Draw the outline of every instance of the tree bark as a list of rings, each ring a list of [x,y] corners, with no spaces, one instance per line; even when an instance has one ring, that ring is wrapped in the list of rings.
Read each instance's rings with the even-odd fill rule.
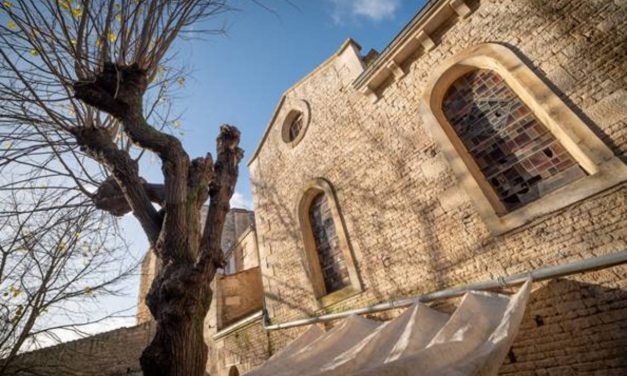
[[[75,96],[84,102],[117,118],[126,134],[134,144],[157,154],[161,158],[164,178],[164,186],[147,184],[139,175],[137,163],[124,151],[117,148],[106,130],[88,127],[73,130],[79,145],[111,171],[112,179],[107,180],[93,197],[94,203],[100,208],[118,215],[131,211],[140,222],[162,266],[151,287],[146,299],[147,305],[157,324],[155,337],[142,354],[140,362],[145,376],[202,376],[205,372],[208,350],[203,337],[204,320],[210,306],[212,294],[210,284],[217,270],[224,262],[221,247],[221,237],[226,216],[237,179],[239,163],[244,153],[239,147],[240,134],[237,128],[227,125],[222,126],[217,141],[217,156],[215,164],[210,154],[190,161],[179,140],[148,125],[142,111],[142,98],[147,86],[146,73],[136,65],[124,66],[108,63],[93,80],[74,83]],[[201,229],[200,209],[209,197],[210,201],[205,227]],[[158,201],[163,209],[157,213],[150,201]]]
[[[146,300],[148,306],[157,323],[156,333],[152,341],[142,354],[140,361],[144,375],[155,376],[179,376],[204,375],[208,354],[208,348],[204,341],[204,320],[210,305],[212,294],[209,283],[213,275],[209,279],[205,278],[192,267],[188,265],[170,265],[165,267],[163,272],[154,280]]]

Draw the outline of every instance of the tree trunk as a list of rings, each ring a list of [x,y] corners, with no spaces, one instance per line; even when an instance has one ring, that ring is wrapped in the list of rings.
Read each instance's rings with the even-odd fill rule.
[[[208,353],[203,334],[204,321],[210,305],[212,296],[210,285],[217,268],[224,265],[221,242],[223,227],[237,180],[239,163],[243,156],[243,150],[239,149],[240,133],[234,126],[222,125],[216,142],[218,159],[214,162],[210,154],[191,160],[178,139],[149,125],[143,114],[143,96],[148,85],[148,73],[137,64],[127,65],[105,63],[94,79],[74,83],[75,96],[83,102],[111,115],[121,122],[124,132],[135,145],[155,153],[162,159],[163,186],[149,184],[139,176],[139,166],[128,152],[117,147],[107,129],[96,127],[79,127],[72,130],[79,145],[110,170],[112,178],[105,182],[92,198],[99,208],[120,216],[131,210],[142,226],[156,255],[164,264],[153,282],[146,298],[146,303],[157,323],[156,335],[142,354],[140,361],[145,376],[204,376]],[[204,227],[200,228],[200,209],[210,199]],[[151,201],[158,201],[162,209],[158,213]]]
[[[191,266],[183,264],[165,266],[154,281],[145,301],[157,322],[156,333],[151,343],[142,353],[140,361],[145,376],[204,376],[208,354],[208,349],[203,336],[204,320],[210,305],[212,294],[209,284],[215,273],[215,269],[211,274],[210,278],[204,277]]]

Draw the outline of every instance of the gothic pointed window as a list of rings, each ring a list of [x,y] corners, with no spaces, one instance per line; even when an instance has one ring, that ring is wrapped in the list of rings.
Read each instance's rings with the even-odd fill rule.
[[[576,180],[587,175],[576,161],[549,130],[520,99],[510,88],[501,77],[492,71],[484,69],[478,69],[465,74],[453,82],[444,96],[442,104],[443,113],[471,157],[502,205],[497,211],[502,214],[516,209]]]
[[[309,211],[310,222],[325,288],[327,294],[342,289],[350,284],[349,275],[336,230],[336,228],[326,195],[323,193],[319,193],[313,199]]]

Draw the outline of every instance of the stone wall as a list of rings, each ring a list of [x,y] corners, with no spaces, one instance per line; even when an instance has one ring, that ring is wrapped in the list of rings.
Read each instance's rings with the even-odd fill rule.
[[[46,376],[107,376],[130,375],[141,375],[141,369],[139,363],[139,357],[154,335],[154,327],[151,323],[147,323],[132,327],[119,329],[46,348],[36,351],[22,354],[16,359],[5,375],[10,376],[31,375]]]
[[[231,334],[212,341],[209,363],[207,371],[213,376],[230,376],[229,371],[235,367],[242,376],[246,372],[261,365],[272,353],[271,345],[268,335],[264,330],[260,318],[250,324],[245,326]]]
[[[360,74],[358,57],[346,49],[289,90],[250,165],[266,306],[273,322],[282,322],[326,311],[335,311],[414,294],[627,249],[627,185],[619,185],[498,236],[492,235],[467,194],[462,190],[441,151],[425,128],[419,114],[420,98],[429,77],[437,64],[469,47],[488,42],[504,44],[516,52],[620,159],[626,160],[627,138],[627,85],[627,3],[612,1],[487,0],[468,2],[472,12],[467,18],[450,20],[431,33],[436,47],[409,59],[403,79],[390,80],[378,90],[379,100],[375,102],[354,89],[351,82]],[[521,333],[502,372],[521,374],[615,374],[627,372],[625,356],[618,351],[627,335],[626,268],[617,267],[536,286]],[[314,178],[324,178],[333,185],[363,286],[364,292],[322,309],[313,292],[296,208],[305,188]],[[307,100],[312,114],[306,133],[297,146],[287,145],[281,137],[281,120],[290,109],[289,102],[300,99]],[[303,329],[270,332],[270,348],[275,352],[299,334]]]
[[[242,234],[240,236],[236,243],[231,247],[232,257],[231,261],[232,265],[232,270],[239,271],[251,269],[259,266],[259,261],[258,257],[256,233],[253,227],[249,227],[249,229]]]
[[[144,256],[141,264],[140,275],[140,281],[138,299],[136,319],[138,324],[144,323],[152,319],[152,317],[147,305],[145,303],[145,298],[151,286],[152,281],[155,277],[159,267],[159,261],[152,251],[153,250],[148,250]]]
[[[403,67],[408,73],[400,79],[390,79],[377,90],[378,102],[357,91],[352,84],[364,69],[356,44],[348,41],[335,55],[286,92],[267,134],[250,162],[264,298],[272,322],[278,323],[319,313],[337,311],[401,297],[627,249],[627,184],[622,184],[541,217],[521,227],[497,236],[491,234],[471,199],[460,186],[442,152],[426,129],[419,113],[421,93],[434,69],[444,60],[469,47],[488,42],[504,44],[515,51],[620,159],[627,160],[627,48],[627,2],[604,0],[468,0],[472,13],[464,19],[455,16],[430,33],[436,47],[410,57]],[[520,332],[500,373],[522,375],[626,375],[627,363],[623,349],[627,346],[627,269],[623,266],[535,284]],[[314,295],[297,210],[304,189],[314,178],[323,178],[332,183],[363,290],[323,308]],[[135,360],[151,336],[148,325],[108,333],[24,356],[22,360],[67,367],[69,375],[111,374],[137,371]],[[234,366],[242,373],[258,365],[307,329],[303,327],[265,333],[259,318],[225,335],[219,336],[216,303],[212,305],[205,324],[210,351],[208,369],[213,376],[227,375]],[[306,100],[309,120],[304,137],[294,146],[283,142],[280,123],[298,100]],[[224,231],[235,234],[240,227],[235,219]],[[453,301],[436,303],[437,308],[450,309]],[[386,312],[376,317],[389,318],[398,312]],[[227,248],[236,243],[238,235],[225,236],[233,241]],[[144,280],[141,293],[150,285]]]
[[[240,244],[246,252],[241,253],[248,256],[243,260],[251,267],[258,265],[258,261],[256,251],[252,253],[251,249],[255,249],[257,243],[253,242],[255,235],[254,231],[249,231],[254,224],[254,212],[245,209],[237,208],[232,208],[227,214],[225,221],[222,238],[222,248],[225,252],[235,245]],[[145,304],[145,298],[150,288],[152,281],[155,277],[159,267],[159,261],[150,249],[149,249],[142,260],[140,276],[140,284],[138,296],[137,315],[137,323],[139,324],[151,320],[152,317],[148,308]],[[231,272],[235,272],[235,262],[230,260],[227,267]],[[201,217],[204,223],[207,207],[203,207]],[[243,239],[239,239],[247,234],[252,234]]]
[[[233,253],[231,274],[218,274],[212,283],[212,289],[214,293],[211,305],[205,321],[205,337],[210,349],[207,370],[212,376],[231,376],[231,371],[236,369],[241,374],[261,364],[268,358],[270,353],[268,337],[263,329],[260,315],[263,305],[263,289],[260,272],[255,227],[249,227],[248,231],[244,231],[231,249]],[[233,326],[237,327],[233,331],[224,335],[223,330],[230,330]],[[256,315],[256,319],[250,321],[249,317]]]
[[[218,329],[221,329],[249,315],[262,309],[262,290],[259,266],[230,275],[220,275],[216,277],[216,286],[215,293],[216,299],[211,303],[216,305],[218,312]]]
[[[244,209],[234,208],[229,211],[226,217],[222,237],[222,248],[225,252],[238,243],[240,236],[250,228],[254,223],[254,212]],[[233,262],[230,262],[226,269],[227,273],[235,271]]]

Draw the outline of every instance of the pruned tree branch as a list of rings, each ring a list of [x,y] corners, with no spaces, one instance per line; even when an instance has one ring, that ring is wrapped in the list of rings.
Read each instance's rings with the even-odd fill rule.
[[[139,174],[139,169],[136,161],[132,160],[126,152],[119,150],[112,141],[108,132],[98,128],[84,127],[72,130],[78,144],[82,147],[96,160],[100,162],[110,170],[114,179],[121,189],[134,215],[139,221],[152,245],[157,241],[161,227],[159,217],[149,198]]]
[[[229,125],[222,125],[217,141],[217,160],[214,166],[214,178],[211,183],[209,191],[210,201],[201,242],[199,256],[196,262],[196,267],[200,270],[205,272],[211,267],[220,268],[224,266],[224,260],[220,246],[221,236],[226,215],[230,207],[230,199],[233,194],[238,174],[239,163],[243,157],[243,150],[239,148],[240,134],[238,129]]]
[[[104,210],[116,216],[122,216],[131,212],[132,210],[125,196],[117,182],[113,178],[109,178],[103,182],[93,196],[93,201],[96,207],[102,210]],[[163,184],[154,184],[148,183],[141,179],[144,190],[151,202],[164,205],[165,191]]]

